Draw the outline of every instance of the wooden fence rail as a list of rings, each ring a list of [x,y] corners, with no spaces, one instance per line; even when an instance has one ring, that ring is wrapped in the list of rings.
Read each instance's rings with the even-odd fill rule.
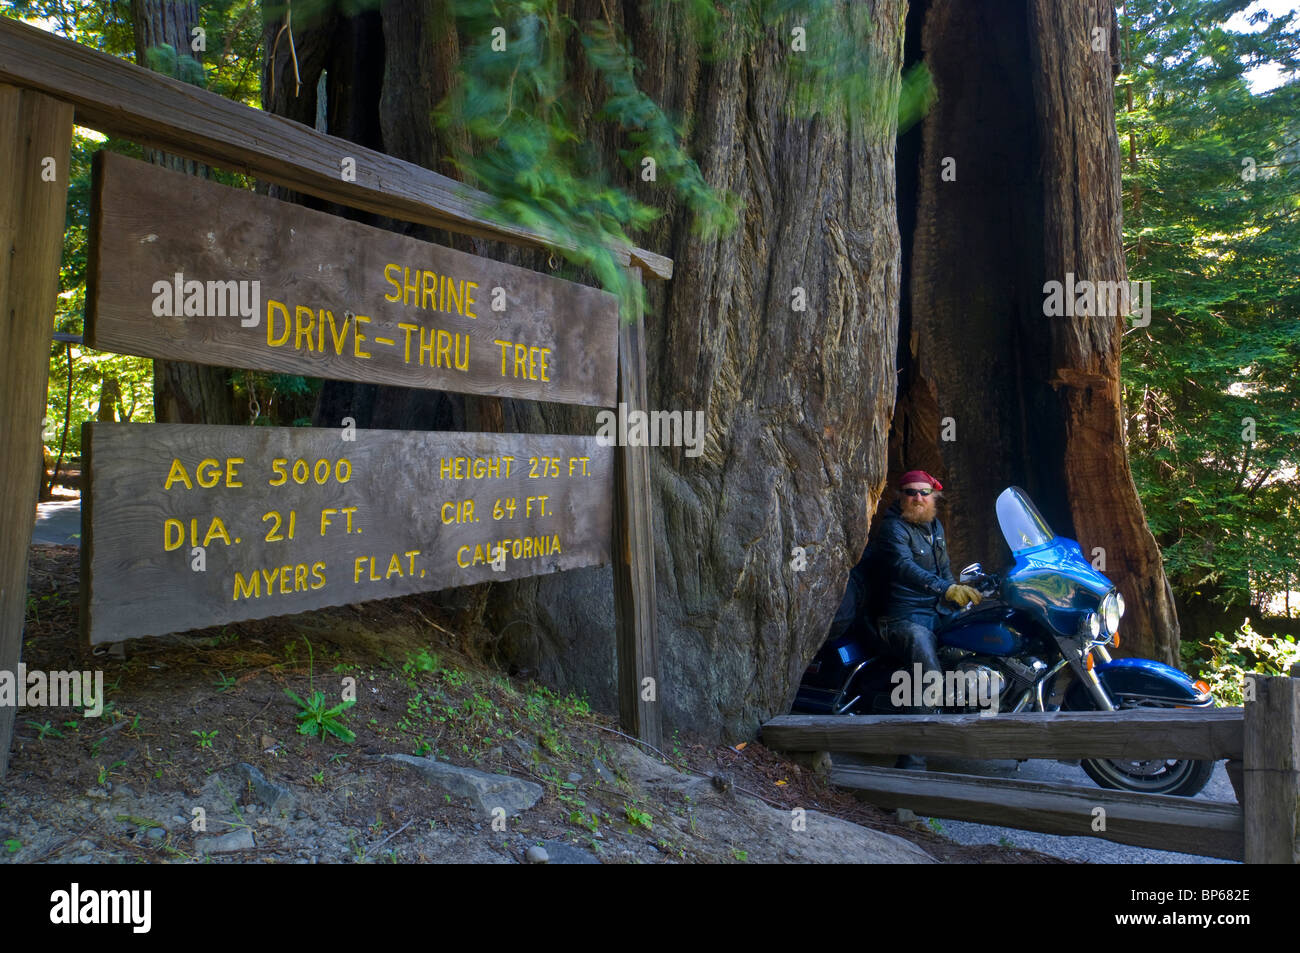
[[[1114,712],[1021,713],[995,716],[781,716],[763,725],[763,740],[769,747],[790,752],[836,752],[889,755],[901,753],[975,759],[1081,758],[1226,760],[1240,804],[1073,786],[891,769],[835,765],[831,781],[858,790],[864,798],[885,807],[905,807],[930,816],[1002,825],[1055,834],[1095,836],[1126,844],[1262,863],[1300,863],[1300,678],[1253,676],[1245,708],[1208,709],[1137,709]]]

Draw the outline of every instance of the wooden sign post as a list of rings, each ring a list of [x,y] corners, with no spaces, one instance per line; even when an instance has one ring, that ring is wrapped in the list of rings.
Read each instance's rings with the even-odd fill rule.
[[[18,672],[26,603],[27,559],[34,523],[38,473],[43,475],[41,437],[66,206],[73,118],[71,106],[36,92],[0,84],[0,206],[0,489],[0,651],[0,671]],[[16,708],[0,704],[0,778],[5,774]]]
[[[93,423],[85,426],[82,625],[92,644],[456,586],[614,562],[620,718],[628,731],[658,746],[658,676],[648,455],[645,447],[604,447],[592,437]],[[620,323],[616,298],[604,292],[102,152],[95,159],[86,338],[97,349],[358,381],[645,410],[644,327],[639,313]]]

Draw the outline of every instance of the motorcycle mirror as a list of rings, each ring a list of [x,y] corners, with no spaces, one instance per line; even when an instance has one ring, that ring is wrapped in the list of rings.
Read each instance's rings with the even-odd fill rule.
[[[982,575],[983,571],[982,566],[978,561],[965,567],[960,571],[958,581],[963,584]]]

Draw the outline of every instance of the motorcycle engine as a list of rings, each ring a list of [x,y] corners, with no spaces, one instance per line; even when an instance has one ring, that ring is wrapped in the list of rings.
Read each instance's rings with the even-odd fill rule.
[[[1007,688],[1008,681],[1005,675],[999,670],[988,665],[973,661],[967,660],[958,663],[955,667],[955,671],[962,674],[968,686],[989,685],[987,697],[1000,699]],[[973,699],[967,699],[967,706],[975,707]]]

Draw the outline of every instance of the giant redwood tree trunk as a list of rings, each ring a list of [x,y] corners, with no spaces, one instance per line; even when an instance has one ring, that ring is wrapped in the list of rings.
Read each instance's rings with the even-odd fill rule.
[[[1120,167],[1113,112],[1112,71],[1117,65],[1112,6],[1102,0],[1065,4],[1049,0],[990,0],[977,4],[935,0],[915,6],[909,23],[910,55],[923,55],[935,77],[939,100],[922,125],[914,196],[900,194],[900,204],[917,204],[909,298],[903,303],[903,364],[908,369],[891,444],[891,464],[937,468],[948,492],[947,524],[954,561],[1000,561],[1007,551],[991,514],[995,495],[1009,483],[1023,485],[1058,532],[1078,539],[1086,555],[1119,585],[1129,606],[1121,629],[1125,651],[1176,662],[1179,629],[1169,587],[1127,465],[1118,371],[1123,317],[1045,317],[1043,284],[1050,280],[1127,281],[1121,234]],[[972,38],[979,38],[981,55],[971,56]]]
[[[160,422],[230,424],[242,422],[236,408],[229,370],[218,367],[157,359],[154,363],[154,391],[155,419]],[[149,67],[148,51],[166,44],[179,54],[201,61],[202,52],[192,49],[192,30],[200,24],[197,0],[131,0],[131,12],[138,65]],[[191,174],[206,175],[206,168],[192,160],[154,150],[146,150],[146,157],[154,163]]]

